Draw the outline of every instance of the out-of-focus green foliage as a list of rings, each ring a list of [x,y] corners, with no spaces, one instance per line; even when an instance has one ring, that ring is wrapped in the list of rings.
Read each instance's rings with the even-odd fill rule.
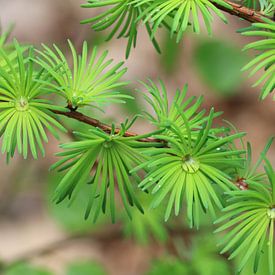
[[[132,220],[130,220],[124,215],[122,220],[123,224],[123,230],[126,236],[130,236],[134,238],[138,243],[143,244],[148,244],[152,238],[156,241],[162,243],[168,239],[168,232],[166,228],[166,225],[163,220],[163,216],[164,207],[160,207],[156,209],[153,209],[149,207],[152,199],[152,195],[145,193],[139,194],[139,198],[144,208],[144,214],[140,213],[137,209],[132,209]]]
[[[179,43],[176,43],[176,40],[172,38],[167,34],[164,36],[163,51],[163,52],[160,57],[160,61],[162,66],[161,69],[165,71],[168,75],[172,75],[178,68],[180,64],[180,57],[182,48],[180,47],[183,46]]]
[[[69,264],[69,266],[67,268],[66,275],[107,275],[107,273],[103,266],[100,264],[96,262],[90,261],[78,261],[80,262],[76,262]]]
[[[89,185],[84,185],[80,191],[76,199],[72,202],[66,200],[59,204],[54,203],[52,200],[55,188],[61,178],[61,174],[54,174],[49,179],[49,187],[47,197],[49,213],[56,221],[60,226],[70,233],[85,233],[94,231],[99,229],[108,222],[109,211],[104,216],[100,216],[96,224],[94,224],[91,217],[84,219],[86,203],[89,198]]]
[[[128,98],[124,99],[125,103],[125,104],[120,105],[120,107],[127,115],[132,116],[140,113],[141,111],[144,107],[143,103],[140,99],[140,93],[136,92],[133,92],[130,88],[128,89],[124,89],[122,90],[123,94],[127,95],[132,98]],[[130,99],[133,98],[134,98],[134,100]]]
[[[195,48],[194,50],[193,61],[199,75],[204,82],[215,92],[223,96],[233,96],[238,90],[242,82],[242,76],[240,73],[241,67],[245,64],[246,58],[241,50],[231,44],[230,42],[214,40],[201,40]]]
[[[22,263],[15,264],[5,270],[3,274],[2,272],[1,274],[6,275],[54,275],[53,273],[49,271],[46,268],[36,267],[24,262]]]
[[[231,274],[230,267],[225,259],[219,255],[215,246],[215,238],[204,235],[198,236],[191,239],[191,244],[186,245],[183,240],[178,238],[174,239],[174,241],[179,257],[176,257],[168,254],[158,259],[153,261],[149,271],[144,274],[149,275],[167,275],[165,274],[174,275],[215,275],[213,274],[229,275]]]
[[[144,274],[149,275],[168,275],[166,274],[173,275],[182,275],[193,274],[189,272],[191,272],[191,268],[185,263],[179,259],[169,256],[165,257],[163,257],[157,260],[153,261],[149,271]]]
[[[66,266],[63,274],[70,275],[107,275],[107,273],[104,267],[100,263],[90,260],[85,260],[87,261],[80,260],[82,261],[76,261]],[[2,275],[55,275],[57,274],[52,272],[47,269],[48,268],[42,267],[38,267],[25,262],[20,262],[22,263],[17,263],[12,265],[4,270],[1,274]]]
[[[194,270],[194,274],[203,275],[210,275],[217,274],[226,275],[230,275],[231,273],[229,264],[226,259],[219,255],[216,245],[216,238],[212,237],[209,235],[204,234],[196,237],[193,240],[191,248],[191,256],[188,257],[191,259],[191,264]],[[188,247],[184,248],[188,250]]]

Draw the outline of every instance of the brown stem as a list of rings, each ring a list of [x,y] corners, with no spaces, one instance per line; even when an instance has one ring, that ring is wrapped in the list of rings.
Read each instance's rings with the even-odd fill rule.
[[[260,23],[264,22],[263,18],[273,19],[265,15],[260,12],[246,7],[240,4],[235,3],[230,1],[225,0],[226,3],[232,7],[232,9],[219,5],[218,3],[213,2],[211,3],[217,7],[217,8],[230,14],[246,20],[252,23]]]
[[[102,130],[107,133],[109,133],[113,130],[112,129],[109,125],[103,123],[98,120],[85,115],[75,110],[71,109],[67,112],[57,111],[52,111],[56,114],[68,117],[84,123],[101,129]],[[139,141],[144,142],[159,142],[163,143],[164,141],[158,139],[147,137],[149,138],[143,138],[139,139]],[[137,134],[132,132],[126,131],[124,134],[125,137],[134,137],[139,135]],[[115,132],[116,134],[119,133],[120,129],[116,127]]]

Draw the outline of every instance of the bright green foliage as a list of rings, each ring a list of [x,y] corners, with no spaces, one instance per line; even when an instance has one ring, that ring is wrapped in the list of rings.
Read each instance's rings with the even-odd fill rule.
[[[211,11],[215,13],[220,18],[225,22],[227,22],[225,17],[221,11],[210,1],[204,1],[198,0],[194,1],[184,0],[130,0],[106,0],[102,1],[94,0],[86,0],[89,2],[81,7],[88,8],[97,8],[106,6],[110,6],[112,7],[95,17],[82,21],[82,23],[93,23],[93,29],[97,31],[101,31],[108,28],[113,25],[113,29],[106,40],[110,40],[118,32],[118,38],[123,37],[128,38],[128,44],[126,52],[126,57],[128,57],[130,52],[131,47],[135,47],[137,38],[138,26],[141,22],[145,25],[156,49],[159,51],[159,47],[155,40],[156,31],[161,27],[169,29],[172,35],[176,34],[177,42],[181,40],[192,18],[193,29],[195,33],[200,33],[201,27],[199,21],[200,14],[202,15],[206,28],[209,34],[213,33],[211,25],[213,18]],[[216,0],[215,3],[228,8],[232,7],[221,0]]]
[[[95,222],[101,210],[105,213],[107,207],[109,207],[111,213],[112,221],[115,222],[115,186],[118,187],[119,193],[128,216],[131,217],[131,211],[130,206],[135,206],[143,213],[143,209],[137,198],[135,184],[133,183],[141,181],[137,174],[129,176],[129,170],[144,162],[145,158],[138,150],[154,145],[159,146],[159,144],[139,142],[138,140],[145,136],[123,137],[126,130],[133,124],[127,122],[122,126],[122,130],[116,135],[114,127],[110,135],[99,129],[91,129],[85,133],[76,132],[75,136],[81,140],[60,146],[66,151],[56,154],[63,158],[51,167],[52,169],[58,167],[62,170],[69,170],[61,181],[56,190],[55,198],[58,203],[68,197],[76,196],[80,188],[85,184],[89,183],[90,187],[90,194],[85,216],[88,217],[92,211]],[[90,177],[91,171],[93,175]]]
[[[0,48],[6,52],[4,53],[8,56],[8,60],[14,65],[15,68],[17,65],[17,63],[13,61],[16,59],[17,55],[16,51],[14,49],[14,44],[7,41],[11,33],[12,27],[7,30],[0,35]],[[7,63],[3,57],[1,55],[0,57],[0,67],[6,67],[7,70]],[[22,51],[25,51],[27,48],[28,47],[21,46]]]
[[[53,126],[63,131],[66,131],[62,125],[57,121],[53,112],[55,110],[64,111],[64,108],[53,105],[50,101],[40,98],[40,96],[51,93],[43,82],[51,81],[49,75],[44,73],[42,69],[40,72],[35,72],[33,66],[33,49],[29,48],[27,57],[24,56],[24,50],[15,40],[14,45],[16,54],[16,58],[0,48],[0,58],[6,62],[0,68],[0,136],[3,136],[2,153],[7,153],[7,160],[14,156],[15,151],[17,147],[19,153],[23,155],[27,159],[29,147],[34,158],[38,158],[37,146],[44,156],[44,150],[42,140],[48,141],[47,136],[45,132],[45,128],[58,138],[58,134]]]
[[[254,257],[254,272],[256,273],[258,268],[259,262],[264,249],[267,245],[269,264],[269,268],[270,274],[273,274],[274,256],[274,241],[275,233],[274,229],[275,215],[275,173],[268,161],[266,163],[266,172],[269,179],[269,184],[263,181],[262,184],[253,185],[253,189],[237,191],[231,191],[227,193],[230,197],[228,200],[229,205],[223,210],[224,212],[223,216],[216,223],[224,222],[229,219],[227,222],[215,231],[218,232],[230,229],[222,239],[220,243],[224,247],[221,253],[230,252],[230,260],[237,256],[241,257],[239,268],[239,271],[241,271],[251,256]]]
[[[201,208],[205,211],[209,210],[212,215],[215,216],[215,206],[221,208],[222,204],[215,189],[217,187],[223,190],[229,190],[234,187],[229,176],[226,172],[232,168],[240,166],[243,160],[240,156],[243,152],[238,150],[231,150],[229,144],[238,138],[243,137],[243,133],[232,135],[222,136],[216,136],[211,134],[212,124],[214,113],[213,108],[202,127],[196,120],[192,120],[190,113],[195,104],[188,110],[184,110],[186,104],[179,105],[173,104],[169,112],[166,99],[162,105],[160,91],[156,88],[154,91],[156,98],[159,98],[159,108],[157,108],[158,117],[161,121],[167,113],[166,121],[168,121],[164,127],[174,134],[157,135],[156,138],[166,141],[167,147],[163,148],[154,148],[145,153],[150,155],[150,159],[132,171],[146,167],[149,171],[146,177],[139,185],[144,191],[150,189],[154,195],[152,206],[157,207],[168,197],[167,207],[165,213],[165,220],[168,220],[174,205],[175,215],[178,215],[182,206],[183,198],[186,197],[187,215],[191,227],[194,225],[199,226],[199,215]],[[174,103],[182,100],[185,95],[185,92],[181,94],[178,91]],[[162,89],[163,97],[166,98],[165,89]],[[194,113],[198,108],[193,108]],[[199,121],[204,121],[201,116]],[[151,105],[156,111],[155,105]],[[172,116],[174,108],[175,116]]]
[[[133,0],[100,0],[102,1],[94,0],[87,0],[87,4],[82,5],[82,7],[87,8],[97,8],[107,6],[111,6],[108,10],[92,18],[88,19],[82,21],[83,24],[93,24],[92,27],[95,31],[101,31],[110,27],[113,25],[113,29],[108,36],[106,40],[111,40],[116,34],[118,38],[124,37],[128,39],[127,49],[126,50],[126,58],[128,58],[132,47],[136,47],[138,28],[138,26],[141,21],[140,16],[148,5],[147,3],[137,6],[133,2],[132,4]],[[152,31],[149,22],[146,22],[145,24],[147,31],[150,36],[152,35]],[[157,51],[161,52],[157,43],[154,38],[152,40],[153,44]]]
[[[124,102],[122,98],[129,98],[125,95],[122,95],[116,90],[128,83],[120,81],[121,77],[125,74],[127,68],[122,68],[123,62],[111,66],[113,60],[106,60],[108,52],[106,51],[102,54],[98,56],[97,48],[94,48],[90,56],[89,56],[87,43],[83,42],[82,54],[78,55],[75,48],[70,41],[68,41],[73,59],[73,66],[72,70],[66,58],[60,49],[54,44],[54,51],[45,45],[43,45],[43,51],[38,51],[39,55],[37,63],[39,63],[54,79],[54,83],[48,83],[52,90],[64,97],[67,101],[70,107],[75,108],[85,105],[99,104],[109,102]]]
[[[190,0],[154,0],[156,1],[148,0],[136,0],[132,1],[138,5],[136,6],[148,4],[148,8],[144,10],[140,17],[144,17],[143,21],[152,23],[152,37],[154,36],[159,27],[167,22],[171,33],[171,36],[175,34],[177,38],[177,43],[181,40],[192,18],[193,29],[195,33],[200,33],[201,27],[199,21],[199,15],[201,14],[203,18],[206,28],[209,34],[213,33],[211,25],[213,18],[211,14],[211,10],[213,12],[226,23],[227,21],[223,13],[211,2],[214,2],[222,6],[229,8],[232,7],[225,2],[221,0],[212,1],[204,0],[205,1],[197,0],[196,1]]]
[[[258,36],[263,38],[263,39],[249,44],[244,47],[244,50],[253,49],[261,52],[243,68],[244,71],[252,69],[249,76],[252,76],[261,69],[265,68],[265,72],[258,80],[253,86],[253,87],[257,86],[262,83],[264,84],[262,89],[261,98],[262,99],[266,98],[270,93],[274,91],[275,85],[275,22],[270,20],[266,20],[266,23],[254,23],[250,29],[241,30],[243,35],[250,36]]]
[[[275,138],[270,138],[260,156],[255,165],[252,165],[252,152],[251,145],[249,142],[247,143],[245,163],[244,167],[240,168],[236,168],[235,175],[236,173],[235,180],[235,185],[241,190],[253,189],[254,186],[261,186],[262,184],[266,179],[266,174],[264,173],[258,172],[258,169],[262,162],[266,156],[266,154],[270,147],[274,139]],[[243,149],[245,149],[244,143],[243,145]]]
[[[164,207],[159,207],[156,209],[149,208],[152,197],[149,193],[141,192],[139,193],[138,198],[140,202],[144,209],[144,214],[140,213],[136,208],[132,210],[132,220],[127,219],[127,217],[123,218],[123,230],[126,236],[130,236],[134,238],[138,243],[143,244],[148,244],[152,236],[157,242],[162,242],[166,241],[168,237],[168,233],[166,228],[164,224],[163,217],[162,212],[163,214]]]
[[[191,128],[197,128],[201,127],[204,123],[208,121],[208,116],[205,116],[206,110],[200,110],[201,105],[203,101],[203,97],[201,95],[198,99],[194,96],[186,98],[188,86],[186,84],[182,90],[177,90],[170,107],[169,106],[166,87],[162,81],[160,81],[160,88],[152,81],[150,79],[148,83],[143,83],[147,91],[151,96],[151,98],[144,93],[143,95],[148,104],[150,104],[154,111],[154,116],[147,112],[145,112],[145,118],[149,121],[156,126],[165,130],[167,134],[174,135],[174,132],[169,129],[169,125],[173,124],[180,128],[182,132],[186,134],[186,119],[189,123]],[[213,118],[218,116],[222,113],[213,113]],[[181,114],[184,113],[184,116]]]

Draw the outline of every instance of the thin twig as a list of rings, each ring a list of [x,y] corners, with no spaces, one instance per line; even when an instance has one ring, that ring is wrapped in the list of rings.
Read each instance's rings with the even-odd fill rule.
[[[218,4],[218,3],[213,2],[211,3],[217,7],[217,8],[230,14],[238,17],[252,23],[262,23],[264,22],[263,18],[271,19],[271,20],[273,19],[265,15],[260,12],[246,7],[240,4],[235,3],[230,1],[224,0],[227,4],[231,6],[232,9],[224,7],[224,6]]]
[[[111,133],[112,129],[112,127],[96,119],[92,118],[77,111],[71,109],[67,112],[57,111],[52,111],[56,114],[68,117],[92,126],[100,129],[107,133]],[[149,137],[148,138],[144,138],[138,139],[138,141],[145,142],[156,142],[163,143],[164,141],[157,139]],[[134,137],[139,135],[137,134],[132,132],[126,131],[124,134],[125,137]],[[121,128],[116,128],[115,131],[116,134],[120,132]]]

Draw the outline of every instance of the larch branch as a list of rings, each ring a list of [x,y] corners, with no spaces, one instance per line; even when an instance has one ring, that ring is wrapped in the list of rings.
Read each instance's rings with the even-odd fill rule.
[[[212,2],[212,4],[216,6],[219,9],[232,15],[236,16],[252,23],[260,23],[264,22],[263,18],[271,19],[273,19],[265,15],[260,12],[246,7],[240,4],[235,3],[230,1],[224,0],[227,4],[231,6],[231,9],[218,4],[219,3]]]
[[[68,112],[56,111],[52,111],[56,114],[68,117],[84,123],[91,126],[99,128],[105,132],[107,133],[111,133],[112,129],[112,127],[96,119],[92,118],[77,111],[76,110],[68,109]],[[162,141],[157,139],[151,138],[143,138],[138,141],[145,142],[164,142]],[[138,136],[138,134],[132,132],[126,131],[124,134],[125,137],[131,137]],[[115,131],[115,133],[119,133],[119,132],[121,129],[120,128],[116,128]]]

